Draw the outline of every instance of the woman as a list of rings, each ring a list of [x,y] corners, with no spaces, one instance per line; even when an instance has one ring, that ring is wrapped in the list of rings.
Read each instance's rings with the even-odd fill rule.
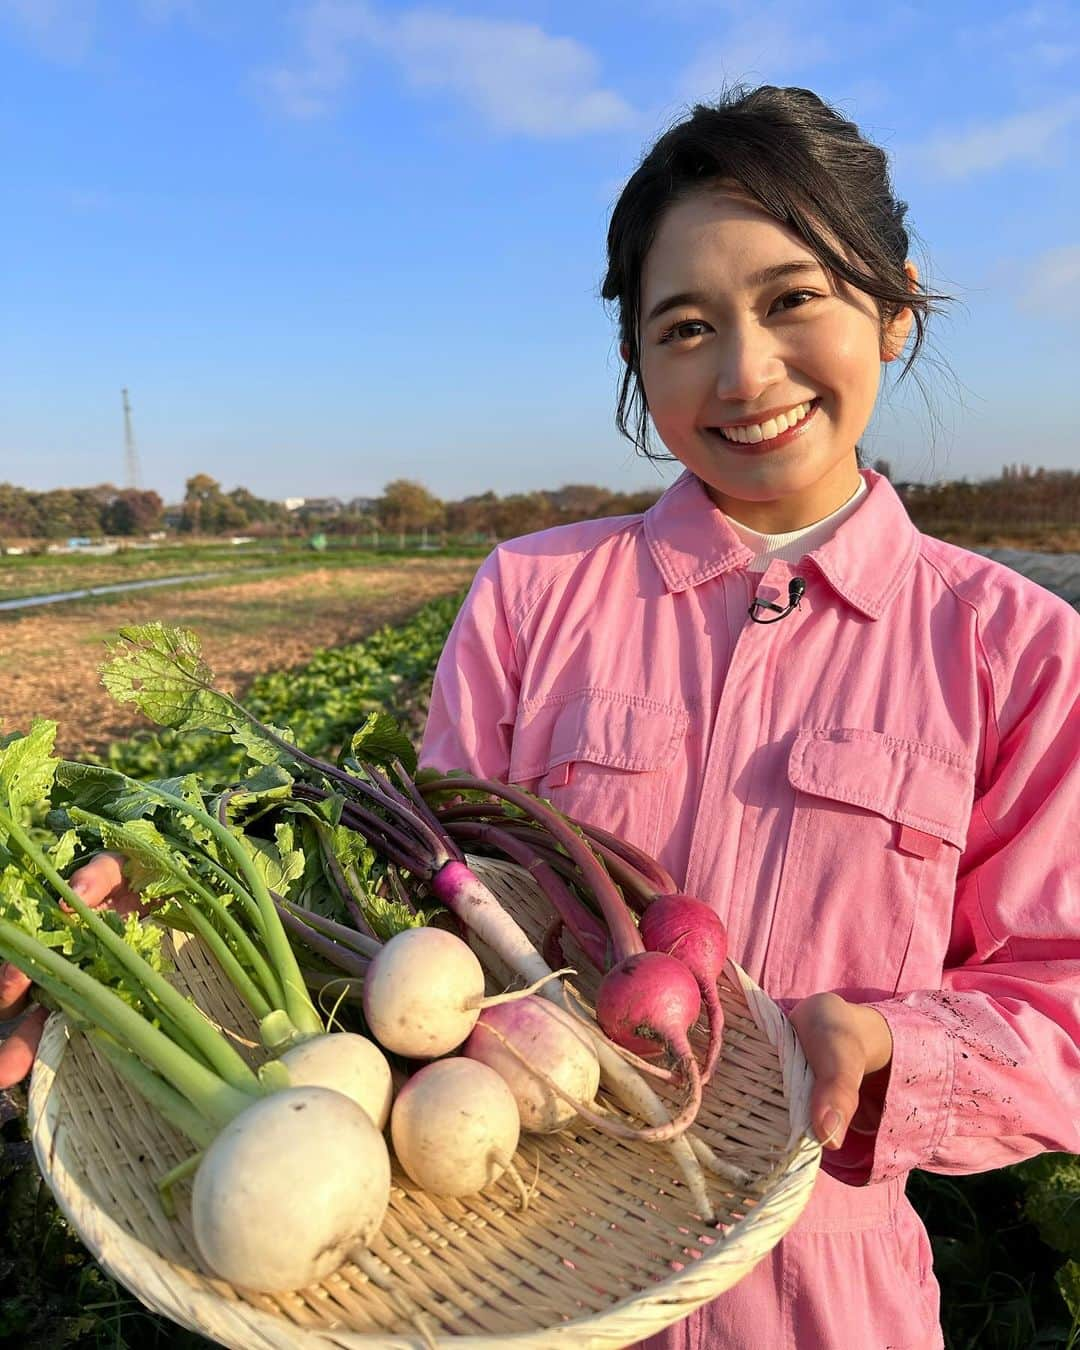
[[[684,888],[711,903],[729,928],[732,955],[788,1009],[816,1076],[812,1124],[827,1147],[825,1167],[803,1220],[744,1281],[703,1310],[645,1344],[656,1349],[922,1350],[942,1344],[928,1238],[902,1192],[911,1167],[958,1173],[996,1168],[1046,1148],[1080,1151],[1080,933],[1076,834],[1078,618],[1065,603],[997,564],[918,533],[888,481],[859,467],[858,442],[872,413],[883,364],[917,354],[933,299],[919,284],[883,154],[807,90],[763,88],[695,112],[658,142],[625,187],[612,215],[604,296],[617,305],[625,365],[618,424],[646,450],[648,421],[686,472],[645,515],[569,525],[501,545],[482,567],[439,663],[422,761],[516,782],[656,853]]]

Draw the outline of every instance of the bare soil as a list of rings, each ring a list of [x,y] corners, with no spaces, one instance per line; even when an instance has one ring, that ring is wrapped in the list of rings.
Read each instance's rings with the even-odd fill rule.
[[[3,731],[26,730],[36,715],[59,721],[58,748],[68,757],[102,749],[109,740],[149,724],[135,713],[113,704],[99,684],[98,670],[106,654],[105,644],[121,626],[155,620],[194,629],[202,639],[204,655],[224,688],[241,695],[257,674],[302,666],[317,649],[357,642],[385,623],[400,623],[430,599],[460,590],[469,583],[477,567],[476,559],[405,559],[387,567],[325,568],[243,583],[131,593],[102,600],[0,617],[0,715]]]

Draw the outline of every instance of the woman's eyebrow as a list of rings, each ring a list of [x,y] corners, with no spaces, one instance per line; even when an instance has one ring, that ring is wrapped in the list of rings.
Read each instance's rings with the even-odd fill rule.
[[[820,263],[812,259],[798,259],[770,266],[747,277],[746,282],[747,287],[760,287],[794,275],[816,274],[820,276],[823,270]],[[659,301],[648,313],[645,322],[649,323],[670,310],[682,307],[706,306],[710,298],[700,291],[683,291],[668,296]]]
[[[657,303],[650,311],[646,318],[647,324],[670,310],[682,307],[703,306],[708,302],[703,293],[694,291],[685,291],[670,295]]]
[[[809,273],[811,272],[820,274],[823,270],[821,264],[816,259],[799,259],[777,264],[761,270],[748,278],[748,284],[752,286],[761,286],[780,280],[792,275]]]

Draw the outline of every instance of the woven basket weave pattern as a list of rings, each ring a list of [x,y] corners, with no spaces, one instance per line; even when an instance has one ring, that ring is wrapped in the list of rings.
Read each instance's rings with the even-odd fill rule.
[[[337,1346],[382,1350],[446,1343],[456,1347],[528,1346],[531,1350],[626,1346],[669,1325],[735,1283],[779,1240],[806,1206],[817,1170],[820,1149],[808,1138],[809,1073],[790,1026],[777,1007],[731,962],[720,987],[726,1017],[724,1052],[695,1127],[722,1159],[748,1175],[744,1184],[709,1176],[709,1190],[722,1226],[714,1229],[690,1213],[688,1192],[666,1148],[612,1139],[587,1125],[546,1136],[523,1135],[515,1163],[532,1196],[523,1214],[517,1188],[505,1177],[485,1194],[463,1200],[429,1198],[396,1169],[389,1214],[370,1250],[315,1287],[273,1298],[235,1289],[204,1271],[190,1229],[189,1184],[177,1187],[177,1220],[164,1218],[155,1180],[186,1157],[192,1148],[126,1087],[88,1041],[55,1016],[47,1026],[30,1091],[31,1129],[39,1164],[67,1216],[100,1263],[150,1307],[235,1350],[279,1350]],[[241,1036],[254,1034],[254,1020],[196,941],[176,945],[177,981],[216,1022]],[[537,941],[546,923],[544,903],[525,872],[505,864],[474,860],[472,865]],[[240,1041],[241,1048],[258,1057],[252,1041]]]

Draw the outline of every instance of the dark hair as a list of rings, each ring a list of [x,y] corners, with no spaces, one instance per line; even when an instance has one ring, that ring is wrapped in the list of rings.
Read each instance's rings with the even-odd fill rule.
[[[748,91],[735,87],[714,104],[700,104],[656,142],[622,190],[611,217],[607,240],[608,266],[601,290],[604,301],[616,303],[621,338],[629,350],[619,390],[616,423],[620,431],[648,456],[648,408],[640,372],[639,328],[642,268],[666,210],[676,202],[721,180],[735,181],[768,212],[796,232],[827,270],[876,300],[884,322],[906,307],[913,311],[915,338],[900,375],[906,375],[924,342],[928,315],[946,297],[929,292],[921,283],[912,291],[903,267],[909,255],[909,235],[904,223],[908,205],[893,194],[885,153],[863,137],[857,128],[808,89],[764,86]]]

